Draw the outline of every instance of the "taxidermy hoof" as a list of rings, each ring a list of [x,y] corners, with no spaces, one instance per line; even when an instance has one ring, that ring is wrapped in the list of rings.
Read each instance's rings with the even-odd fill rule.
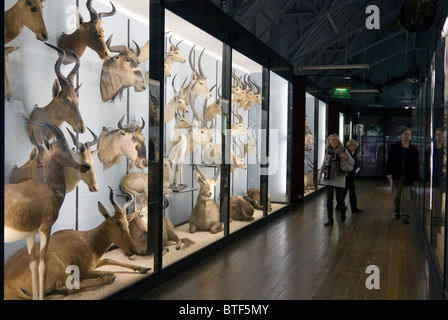
[[[149,270],[150,272],[151,268],[145,268],[140,271],[141,274],[146,274]]]

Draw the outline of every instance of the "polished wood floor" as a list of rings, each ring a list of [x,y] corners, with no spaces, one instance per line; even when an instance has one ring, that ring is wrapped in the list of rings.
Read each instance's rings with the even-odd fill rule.
[[[326,219],[325,194],[322,193],[302,204],[293,204],[290,211],[190,269],[170,280],[146,294],[142,299],[153,299],[206,300],[211,299],[230,300],[263,299],[271,300],[310,299],[335,299],[378,300],[439,299],[440,295],[430,274],[431,268],[420,226],[412,215],[409,226],[393,218],[391,195],[387,183],[381,182],[358,180],[356,183],[359,207],[365,210],[362,214],[354,214],[348,209],[346,223],[341,222],[340,215],[336,213],[334,227],[324,227]],[[379,267],[379,289],[366,289],[366,280],[371,274],[366,274],[366,268],[371,264]]]

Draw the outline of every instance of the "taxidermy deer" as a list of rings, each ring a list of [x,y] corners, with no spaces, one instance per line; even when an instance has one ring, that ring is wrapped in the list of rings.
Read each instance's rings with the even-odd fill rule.
[[[94,145],[98,142],[98,137],[88,128],[87,128],[93,136],[94,140],[89,142],[83,143],[78,141],[73,133],[68,128],[67,130],[71,136],[74,143],[77,148],[77,151],[73,150],[79,156],[81,160],[87,163],[91,169],[86,172],[81,172],[69,167],[64,168],[65,181],[66,189],[66,193],[69,193],[75,189],[81,180],[86,184],[91,192],[95,192],[99,190],[99,187],[96,178],[93,166],[93,157],[97,152],[97,150],[91,152],[90,147]],[[38,154],[37,147],[34,147],[30,153],[29,159],[25,164],[20,167],[14,166],[9,181],[10,184],[18,183],[32,179],[33,175],[33,171],[37,169],[40,164],[37,161],[37,156]]]
[[[223,230],[223,224],[220,220],[220,208],[218,203],[214,202],[214,191],[215,185],[219,183],[220,165],[219,165],[212,179],[208,179],[199,167],[195,163],[196,172],[195,179],[198,183],[200,188],[196,203],[189,217],[189,230],[191,234],[197,231],[209,231],[214,234],[215,234]]]
[[[79,19],[80,28],[70,34],[62,34],[59,40],[58,46],[64,49],[68,49],[76,53],[81,58],[87,46],[94,50],[102,60],[108,59],[111,55],[110,51],[105,41],[104,32],[102,25],[102,19],[105,17],[112,16],[117,12],[111,1],[112,11],[108,13],[97,13],[95,9],[92,6],[92,0],[87,0],[86,6],[90,14],[90,21],[86,23],[80,14]]]
[[[174,62],[186,63],[185,62],[185,60],[178,46],[183,40],[179,41],[175,46],[171,41],[171,39],[173,35],[172,34],[169,38],[169,44],[170,42],[169,50],[165,58],[164,63],[164,73],[166,77],[170,77],[172,75],[171,74],[170,70]]]
[[[28,254],[28,263],[31,275],[27,269],[26,274],[31,276],[29,295],[35,299],[44,299],[45,274],[51,274],[45,271],[48,245],[50,238],[51,229],[57,218],[66,193],[64,168],[68,166],[86,173],[91,167],[72,153],[65,138],[60,129],[51,124],[38,122],[31,124],[47,128],[51,130],[56,140],[50,144],[45,138],[43,144],[39,144],[33,135],[32,143],[38,148],[37,161],[40,165],[33,173],[33,179],[16,184],[5,184],[4,207],[4,228],[5,242],[14,242],[22,239],[26,239]],[[35,240],[36,233],[40,235],[40,249],[38,255]]]
[[[8,43],[20,34],[25,26],[26,26],[35,34],[37,39],[41,41],[46,41],[48,37],[47,31],[43,17],[43,7],[42,3],[46,0],[18,0],[12,7],[5,12],[4,17],[5,38],[4,43]]]
[[[110,201],[113,206],[115,214],[111,216],[106,208],[98,200],[98,210],[104,216],[105,221],[95,228],[87,231],[61,230],[53,234],[48,245],[46,278],[43,290],[43,294],[58,293],[70,294],[111,283],[115,280],[115,274],[110,271],[100,271],[94,269],[106,265],[114,265],[130,269],[142,274],[146,273],[151,269],[127,263],[120,262],[109,259],[101,259],[113,243],[123,250],[128,255],[133,255],[135,251],[130,235],[128,221],[135,217],[135,214],[126,215],[126,209],[133,199],[127,202],[121,207],[115,202],[112,188],[110,190]],[[26,252],[24,248],[17,252],[5,262],[5,282],[4,286],[5,298],[9,300],[18,299],[32,299],[31,278],[27,266]],[[70,266],[77,266],[79,270],[80,280],[78,289],[66,287],[66,281],[69,275],[66,270]]]
[[[59,57],[55,64],[54,68],[57,78],[53,84],[53,98],[47,106],[41,108],[36,105],[30,115],[30,120],[34,122],[48,122],[60,128],[64,121],[71,125],[74,131],[82,134],[85,130],[85,126],[79,110],[79,100],[77,95],[80,85],[75,89],[73,85],[73,78],[78,71],[80,66],[80,62],[78,57],[75,53],[69,52],[75,61],[75,65],[66,78],[61,72],[61,65],[65,55],[65,51],[48,43],[44,43],[57,51]],[[31,140],[33,129],[39,143],[42,143],[42,137],[49,139],[52,137],[51,131],[46,128],[34,128],[30,123],[28,126],[28,134]]]
[[[6,61],[7,63],[9,56],[9,54],[19,49],[19,47],[17,46],[12,46],[10,47],[4,47],[4,72],[5,92],[5,96],[4,100],[6,101],[10,101],[12,99],[13,93],[11,88],[10,85],[7,73]]]

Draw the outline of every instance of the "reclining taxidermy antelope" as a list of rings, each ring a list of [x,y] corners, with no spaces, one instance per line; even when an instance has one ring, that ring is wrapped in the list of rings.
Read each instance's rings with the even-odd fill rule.
[[[143,197],[140,196],[141,209],[134,213],[135,215],[129,224],[130,233],[135,250],[136,255],[145,256],[154,253],[148,250],[147,239],[148,241],[148,207],[147,200]],[[171,220],[163,216],[162,231],[162,237],[163,255],[169,251],[168,246],[176,245],[176,250],[180,250],[182,247],[186,248],[195,242],[187,238],[180,239],[176,233],[174,225]],[[163,211],[167,208],[169,204],[167,199],[164,197]],[[130,261],[135,259],[135,255],[129,257]]]
[[[4,47],[4,73],[5,91],[5,96],[4,100],[6,101],[10,101],[12,99],[13,93],[11,88],[10,85],[7,73],[6,61],[7,63],[9,56],[9,54],[19,49],[19,47],[17,46],[12,46],[10,47]]]
[[[243,195],[243,198],[251,204],[254,208],[254,209],[263,210],[263,206],[261,203],[261,193],[259,188],[250,188],[247,193]],[[269,212],[272,210],[270,195],[268,194],[267,204],[267,208]]]
[[[91,169],[86,172],[81,172],[69,167],[64,168],[65,181],[66,189],[66,193],[69,193],[75,189],[81,180],[86,184],[91,192],[95,192],[99,190],[99,187],[96,178],[93,166],[93,157],[97,152],[97,150],[91,152],[90,147],[98,143],[98,137],[88,128],[87,128],[93,136],[94,140],[89,142],[83,143],[79,142],[71,131],[67,129],[72,138],[73,142],[77,148],[77,154],[81,160],[89,164]],[[20,167],[14,166],[10,176],[9,183],[12,184],[18,183],[32,179],[33,175],[33,171],[37,169],[39,165],[37,161],[37,156],[38,154],[37,147],[34,147],[30,153],[29,159],[25,164]],[[75,153],[75,150],[71,151]]]
[[[69,167],[85,172],[91,167],[72,153],[61,130],[52,124],[39,122],[32,125],[45,127],[51,130],[56,140],[50,144],[45,138],[43,144],[39,144],[33,134],[32,142],[38,149],[37,161],[40,165],[33,173],[33,179],[16,184],[5,184],[4,205],[4,230],[5,242],[14,242],[26,238],[28,254],[28,263],[31,274],[27,269],[26,274],[31,276],[32,281],[28,281],[30,289],[27,293],[35,299],[44,299],[44,276],[52,273],[46,271],[46,255],[52,227],[58,217],[59,211],[66,195],[64,168]],[[40,248],[38,256],[35,241],[35,234],[40,235]],[[38,267],[37,256],[39,263]]]
[[[65,55],[65,51],[48,43],[44,43],[57,51],[59,57],[54,67],[57,78],[53,84],[53,98],[47,106],[41,108],[36,105],[29,117],[32,122],[48,122],[60,128],[64,121],[71,125],[74,131],[82,134],[85,130],[85,126],[79,110],[79,100],[77,95],[80,85],[75,89],[73,85],[73,79],[80,66],[80,62],[78,56],[72,52],[70,53],[75,61],[75,65],[66,78],[61,72],[61,65]],[[31,140],[32,131],[34,130],[39,143],[42,143],[42,137],[49,139],[52,137],[51,131],[46,128],[34,128],[30,123],[28,126],[28,133]]]
[[[156,195],[150,194],[148,186],[148,179],[154,183],[152,184],[157,184],[158,180],[154,173],[151,164],[148,169],[148,173],[140,172],[133,172],[129,173],[121,179],[120,183],[120,187],[123,191],[132,195],[137,199],[142,196],[151,199],[156,198]],[[169,187],[171,176],[172,170],[171,165],[171,161],[167,158],[163,158],[163,194],[172,193],[172,191]],[[141,208],[135,208],[136,211]],[[154,163],[154,164],[158,166],[158,163]]]
[[[250,203],[246,201],[243,197],[239,196],[232,196],[230,199],[230,215],[231,219],[235,220],[246,221],[253,221],[254,219],[253,214],[254,216],[254,209]]]
[[[173,35],[172,34],[169,38],[169,42],[170,44],[168,53],[166,55],[164,62],[164,74],[167,78],[171,76],[171,72],[170,71],[173,64],[175,62],[185,63],[185,60],[181,52],[180,53],[179,44],[184,40],[180,40],[175,46],[172,42],[171,39]]]
[[[105,221],[95,228],[87,231],[63,230],[54,233],[48,246],[47,259],[47,266],[45,282],[43,289],[43,294],[57,293],[70,294],[79,292],[83,290],[111,283],[115,280],[115,274],[110,271],[94,270],[105,265],[114,265],[126,268],[145,274],[151,269],[127,263],[118,262],[111,259],[101,259],[113,243],[123,250],[128,255],[133,255],[135,251],[130,235],[128,222],[136,215],[126,215],[126,207],[131,203],[132,199],[121,207],[116,203],[113,197],[113,189],[110,193],[110,200],[113,206],[115,214],[111,216],[103,205],[98,200],[98,208]],[[5,262],[4,270],[5,280],[4,286],[5,298],[9,300],[20,299],[32,299],[31,277],[27,267],[26,247],[18,251]],[[66,288],[68,275],[67,271],[69,266],[75,266],[79,268],[80,281],[79,288]]]
[[[189,217],[189,230],[191,234],[197,231],[209,231],[214,234],[215,234],[223,230],[223,224],[220,220],[220,205],[214,201],[214,191],[215,185],[219,183],[220,165],[219,165],[212,179],[208,179],[199,167],[195,163],[195,167],[197,171],[195,178],[200,187],[196,203]]]
[[[110,129],[104,128],[99,138],[98,145],[98,156],[103,165],[104,170],[105,170],[116,164],[120,163],[122,155],[125,155],[130,162],[127,169],[129,171],[135,166],[141,169],[143,169],[148,166],[148,161],[146,153],[145,139],[143,135],[143,130],[146,123],[142,117],[142,125],[140,126],[133,124],[123,125],[122,123],[125,116],[124,114],[118,122],[118,129]]]
[[[102,100],[105,102],[110,100],[112,103],[117,98],[122,99],[123,92],[126,88],[133,87],[136,92],[140,92],[145,91],[146,87],[142,72],[139,68],[139,62],[138,57],[140,56],[141,52],[140,48],[134,40],[136,46],[136,50],[123,45],[110,46],[110,51],[120,53],[104,61],[101,74],[100,83],[100,88]],[[109,48],[110,40],[109,39],[107,44]]]
[[[13,6],[4,13],[4,27],[5,31],[4,40],[5,44],[17,37],[22,31],[25,26],[26,26],[35,34],[37,39],[41,41],[46,41],[48,37],[47,31],[43,17],[43,7],[42,3],[46,0],[18,0]]]
[[[62,34],[59,40],[58,46],[64,49],[68,49],[76,53],[81,58],[87,46],[94,50],[103,61],[111,56],[110,51],[105,41],[104,32],[102,25],[102,18],[114,15],[117,11],[111,1],[112,11],[108,13],[97,13],[95,9],[92,6],[92,0],[87,0],[86,6],[90,14],[90,22],[85,22],[80,14],[79,17],[79,29],[70,34]]]

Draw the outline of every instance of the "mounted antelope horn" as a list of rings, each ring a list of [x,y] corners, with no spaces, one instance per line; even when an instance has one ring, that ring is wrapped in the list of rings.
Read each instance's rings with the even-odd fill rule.
[[[106,41],[106,44],[110,51],[110,46],[112,39],[113,34],[112,33]]]
[[[175,49],[178,50],[179,50],[179,47],[178,47],[181,42],[183,42],[183,39],[181,40],[175,45]]]
[[[261,88],[260,86],[256,84],[256,82],[250,79],[249,80],[257,89],[257,94],[261,93]]]
[[[131,197],[130,200],[129,200],[125,203],[123,204],[123,208],[121,209],[126,210],[129,206],[134,200],[134,197],[131,193],[130,196]]]
[[[40,144],[38,142],[35,135],[34,130],[32,130],[31,140],[32,140],[33,145],[35,145],[38,149],[38,150],[40,153],[43,152],[43,146]]]
[[[112,204],[114,208],[115,212],[121,212],[121,208],[116,202],[114,198],[114,193],[113,189],[109,186],[108,186],[110,190],[110,194],[109,197],[110,201]]]
[[[101,19],[105,17],[111,16],[115,14],[116,13],[116,9],[112,2],[110,1],[109,1],[112,7],[112,10],[109,12],[103,12],[98,14],[98,17]]]
[[[94,140],[90,142],[86,142],[85,145],[88,149],[89,148],[94,145],[98,143],[99,139],[97,135],[89,128],[87,126],[87,128],[91,133],[94,139]]]
[[[207,178],[203,172],[202,171],[196,163],[195,166],[195,167],[197,171],[204,180],[207,180]]]
[[[205,50],[205,48],[204,48],[201,53],[198,60],[198,65],[200,74],[202,78],[206,79],[206,78],[203,72],[201,65],[202,56]]]
[[[67,77],[67,79],[73,86],[73,79],[79,70],[80,66],[80,60],[77,54],[74,52],[68,49],[65,50],[71,55],[71,56],[74,60],[75,64],[74,68],[71,70]]]
[[[145,122],[143,118],[144,117],[141,117],[142,123],[141,127],[140,125],[140,130],[143,130],[145,126]]]
[[[221,165],[219,163],[216,171],[212,179],[212,180],[216,181],[220,173],[221,169]]]
[[[115,14],[116,12],[116,10],[112,2],[110,2],[112,7],[112,11],[108,13],[105,12],[101,13],[98,14],[91,4],[92,2],[92,0],[88,0],[86,4],[86,6],[90,14],[90,17],[92,21],[94,20],[101,19],[104,17],[111,16]]]
[[[46,42],[45,43],[46,45],[52,48],[58,52],[59,57],[54,66],[55,73],[58,79],[61,86],[66,85],[71,85],[71,84],[67,78],[62,74],[61,69],[60,71],[62,62],[65,58],[65,53],[64,49],[55,46]]]
[[[124,114],[119,121],[117,125],[119,129],[125,130],[125,127],[122,126],[122,123],[125,116],[125,114]]]
[[[76,146],[80,152],[84,152],[86,147],[83,143],[79,142],[75,135],[67,128],[67,130],[69,133],[73,141],[74,145],[76,145]]]
[[[239,122],[239,123],[243,123],[243,121],[242,116],[238,114],[237,110],[235,111],[232,110],[232,112],[237,118]]]
[[[23,115],[23,117],[28,123],[42,127],[50,130],[54,135],[57,141],[66,141],[65,137],[60,129],[56,126],[52,124],[45,122],[35,122],[31,121],[25,117]]]
[[[195,69],[194,64],[192,60],[192,54],[196,45],[196,43],[191,49],[189,55],[189,63],[191,68],[193,72],[194,73],[198,76],[199,76],[199,72]]]
[[[136,47],[136,56],[139,57],[141,53],[141,50],[138,44],[133,40],[134,43]]]

